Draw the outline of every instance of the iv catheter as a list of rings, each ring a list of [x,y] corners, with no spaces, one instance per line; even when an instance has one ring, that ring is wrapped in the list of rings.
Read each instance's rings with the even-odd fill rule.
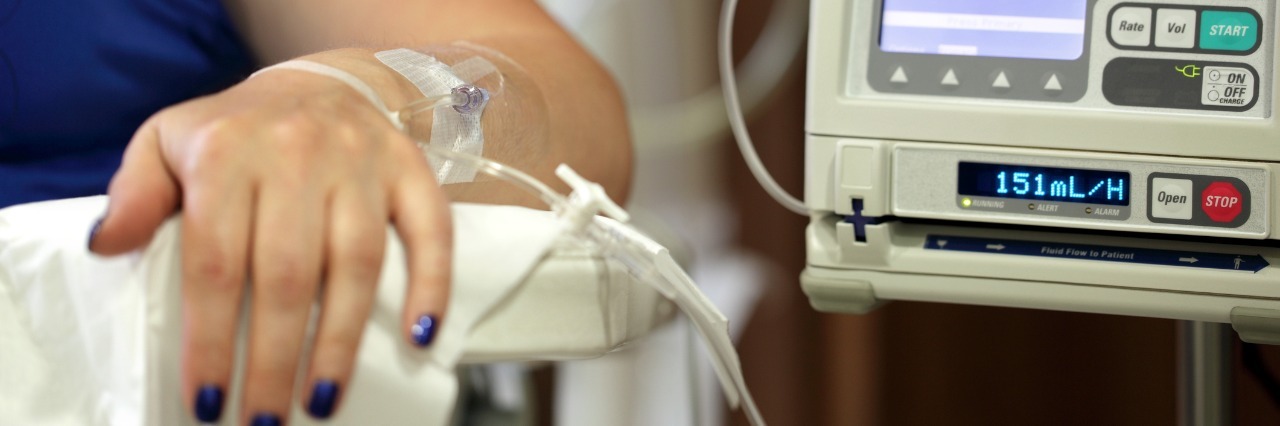
[[[451,107],[460,114],[469,114],[477,112],[486,105],[489,99],[489,94],[487,90],[469,84],[465,84],[454,88],[449,93],[422,98],[410,103],[397,112],[397,117],[401,123],[407,122],[412,116],[422,112],[433,110],[440,107]]]

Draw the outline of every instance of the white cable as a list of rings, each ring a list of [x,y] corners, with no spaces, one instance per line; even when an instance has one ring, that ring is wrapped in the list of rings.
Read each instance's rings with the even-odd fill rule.
[[[751,172],[768,194],[784,207],[798,214],[807,216],[810,212],[804,202],[794,197],[781,188],[769,173],[760,159],[749,136],[744,119],[738,94],[732,59],[732,26],[738,0],[724,0],[720,22],[719,47],[719,67],[722,89],[731,128],[738,146]]]

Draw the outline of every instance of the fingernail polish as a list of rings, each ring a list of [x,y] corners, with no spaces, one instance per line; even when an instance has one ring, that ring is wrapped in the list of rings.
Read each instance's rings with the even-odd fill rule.
[[[94,240],[97,235],[101,229],[105,216],[102,216],[95,220],[89,232],[88,237],[86,243],[87,248],[91,249]]]
[[[331,380],[319,380],[314,384],[312,393],[308,407],[308,412],[314,417],[320,419],[326,419],[332,415],[336,406],[336,402],[340,394],[340,388],[338,384]]]
[[[259,413],[252,418],[250,425],[253,426],[281,426],[282,424],[280,417],[276,415],[268,413]]]
[[[438,321],[435,315],[423,315],[418,320],[411,328],[412,337],[415,344],[421,347],[426,347],[430,345],[434,339],[437,329]]]
[[[206,385],[199,388],[196,393],[194,402],[195,414],[197,420],[203,423],[214,423],[218,421],[223,407],[224,397],[222,389],[216,386],[210,385]]]

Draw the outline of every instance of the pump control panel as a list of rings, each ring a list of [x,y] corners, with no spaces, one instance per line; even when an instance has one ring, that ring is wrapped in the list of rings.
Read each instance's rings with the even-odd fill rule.
[[[802,280],[812,303],[821,310],[859,312],[884,299],[923,300],[1229,322],[1236,307],[1280,310],[1280,166],[1280,123],[1275,118],[1277,2],[1248,0],[812,0],[806,111],[805,201],[812,213],[806,236],[808,265]]]
[[[1199,111],[1245,112],[1254,117],[1268,117],[1270,103],[1258,102],[1271,66],[1270,48],[1263,49],[1266,20],[1258,10],[1248,7],[1186,3],[1113,3],[1084,0],[1008,1],[884,0],[875,4],[873,33],[866,64],[867,88],[879,93],[1038,101],[1131,107],[1184,109]],[[1253,6],[1273,7],[1267,2],[1253,2]]]

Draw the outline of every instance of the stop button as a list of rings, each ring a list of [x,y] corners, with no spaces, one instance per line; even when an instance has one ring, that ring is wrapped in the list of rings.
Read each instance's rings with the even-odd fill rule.
[[[1217,181],[1210,184],[1201,192],[1201,208],[1212,221],[1222,223],[1231,222],[1242,212],[1243,198],[1240,191],[1230,182]]]

